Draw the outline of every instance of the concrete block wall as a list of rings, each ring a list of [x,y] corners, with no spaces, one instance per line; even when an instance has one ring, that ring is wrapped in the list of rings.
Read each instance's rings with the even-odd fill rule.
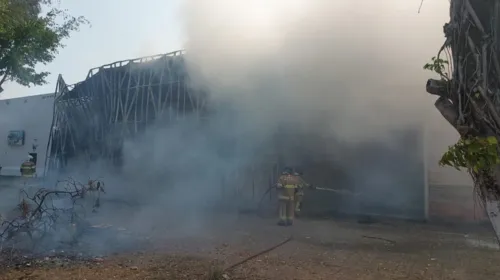
[[[429,220],[439,222],[473,223],[486,221],[488,218],[483,207],[474,193],[472,186],[442,185],[429,185]]]

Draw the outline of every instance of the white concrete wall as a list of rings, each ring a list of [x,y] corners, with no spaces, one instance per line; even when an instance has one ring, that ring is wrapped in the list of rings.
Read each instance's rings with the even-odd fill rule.
[[[38,146],[36,150],[37,156],[37,175],[43,175],[47,144],[49,139],[50,126],[52,122],[54,99],[54,94],[44,94],[19,98],[0,100],[0,167],[1,165],[0,175],[5,176],[20,176],[20,166],[23,161],[27,159],[29,153],[33,151],[32,146],[36,139]],[[25,142],[24,146],[9,146],[7,137],[11,130],[25,130]]]

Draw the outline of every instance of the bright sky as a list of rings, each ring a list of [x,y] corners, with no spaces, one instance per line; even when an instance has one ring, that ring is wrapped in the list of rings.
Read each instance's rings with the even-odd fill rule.
[[[179,11],[181,0],[88,0],[84,1],[74,0],[63,0],[61,7],[67,9],[73,15],[84,15],[91,23],[92,27],[84,26],[80,32],[74,33],[70,39],[66,40],[66,47],[60,50],[59,54],[53,62],[43,68],[52,73],[46,85],[38,87],[23,87],[13,83],[3,84],[4,91],[1,95],[0,99],[53,92],[55,87],[58,74],[61,73],[68,85],[85,79],[89,69],[116,61],[168,52],[181,49],[183,44]]]

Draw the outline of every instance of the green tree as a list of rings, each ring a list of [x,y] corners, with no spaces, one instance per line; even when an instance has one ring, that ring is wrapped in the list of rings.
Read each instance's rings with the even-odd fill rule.
[[[499,157],[500,121],[500,1],[450,0],[450,22],[444,25],[444,31],[446,40],[436,56],[424,68],[433,71],[439,75],[440,79],[429,79],[426,85],[427,92],[438,97],[434,105],[444,118],[456,129],[460,136],[459,141],[444,154],[440,164],[468,170],[474,182],[476,191],[484,205],[500,243],[500,161]]]
[[[60,48],[64,47],[62,40],[70,36],[73,31],[77,31],[82,24],[89,23],[85,18],[72,16],[58,7],[59,2],[52,0],[0,0],[0,93],[2,84],[6,81],[14,81],[24,86],[39,85],[45,84],[48,72],[39,71],[35,69],[37,65],[50,63],[56,56]]]

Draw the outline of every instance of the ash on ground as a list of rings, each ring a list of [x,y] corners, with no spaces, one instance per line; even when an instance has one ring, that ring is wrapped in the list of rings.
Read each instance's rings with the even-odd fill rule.
[[[81,232],[77,242],[63,241],[48,245],[44,244],[31,250],[24,248],[16,248],[16,245],[0,248],[0,269],[5,268],[18,268],[46,266],[94,265],[98,265],[104,261],[107,256],[150,248],[150,243],[148,238],[135,235],[125,229],[108,225],[95,225],[87,228]]]

